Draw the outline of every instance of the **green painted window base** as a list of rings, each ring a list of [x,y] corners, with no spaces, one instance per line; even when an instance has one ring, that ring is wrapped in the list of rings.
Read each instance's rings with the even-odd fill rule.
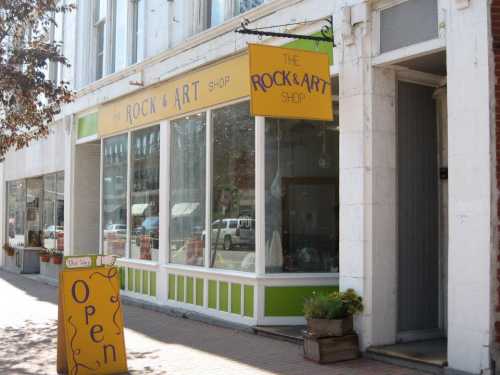
[[[157,288],[156,283],[156,271],[151,271],[141,270],[132,268],[120,267],[120,281],[121,289],[125,290],[125,285],[127,291],[138,293],[152,297],[156,297],[156,292]]]
[[[231,313],[237,314],[241,314],[241,295],[242,297],[241,290],[241,285],[236,283],[231,283]]]
[[[249,317],[253,317],[254,313],[254,287],[249,285],[244,285],[244,311],[243,309],[244,316]]]
[[[168,299],[174,301],[196,305],[201,307],[206,306],[211,309],[247,317],[254,317],[254,287],[251,285],[245,285],[237,283],[230,283],[225,281],[211,280],[207,280],[207,300],[205,305],[204,297],[205,279],[173,274],[168,274]]]
[[[208,307],[212,309],[217,309],[217,281],[215,280],[209,280],[208,283]]]
[[[310,297],[313,293],[322,294],[326,294],[338,290],[338,286],[334,285],[324,286],[307,286],[265,287],[265,317],[288,317],[303,316],[303,305],[306,298]]]
[[[125,282],[126,278],[125,273],[125,268],[121,267],[118,268],[120,283],[120,289],[123,290],[125,289]]]

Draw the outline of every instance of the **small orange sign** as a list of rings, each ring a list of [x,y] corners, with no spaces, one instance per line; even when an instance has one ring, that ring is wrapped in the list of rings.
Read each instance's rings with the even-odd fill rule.
[[[251,105],[251,111],[253,116],[261,116],[285,118],[292,118],[333,121],[331,86],[329,70],[329,59],[328,54],[295,49],[254,44],[249,44],[249,54]]]

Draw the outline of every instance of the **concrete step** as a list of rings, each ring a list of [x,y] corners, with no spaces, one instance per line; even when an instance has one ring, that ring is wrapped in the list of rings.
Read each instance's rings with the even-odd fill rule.
[[[253,329],[255,334],[279,340],[284,341],[290,342],[301,345],[303,344],[303,332],[306,327],[304,326],[254,326]]]
[[[444,371],[447,365],[446,352],[446,340],[433,340],[373,347],[368,348],[364,354],[365,357],[380,361],[414,369],[438,375],[444,374]]]

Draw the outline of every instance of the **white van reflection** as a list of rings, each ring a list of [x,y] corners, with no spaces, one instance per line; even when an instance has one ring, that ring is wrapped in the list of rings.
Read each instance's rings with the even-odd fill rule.
[[[255,219],[248,217],[241,217],[239,218],[229,218],[216,220],[212,224],[212,244],[217,248],[222,247],[223,250],[229,250],[253,248],[255,243]],[[205,230],[202,234],[202,239],[205,240]]]

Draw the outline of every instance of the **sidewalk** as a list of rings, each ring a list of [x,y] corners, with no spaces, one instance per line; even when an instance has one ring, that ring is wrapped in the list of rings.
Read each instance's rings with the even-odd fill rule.
[[[305,375],[417,375],[422,373],[365,359],[326,366],[319,365],[303,360],[300,346],[242,332],[184,319],[175,318],[159,313],[132,306],[125,306],[126,329],[125,334],[130,374],[209,375]],[[2,299],[0,310],[0,374],[18,374],[22,375],[55,374],[56,344],[57,295],[55,288],[12,273],[0,271],[0,291]]]

